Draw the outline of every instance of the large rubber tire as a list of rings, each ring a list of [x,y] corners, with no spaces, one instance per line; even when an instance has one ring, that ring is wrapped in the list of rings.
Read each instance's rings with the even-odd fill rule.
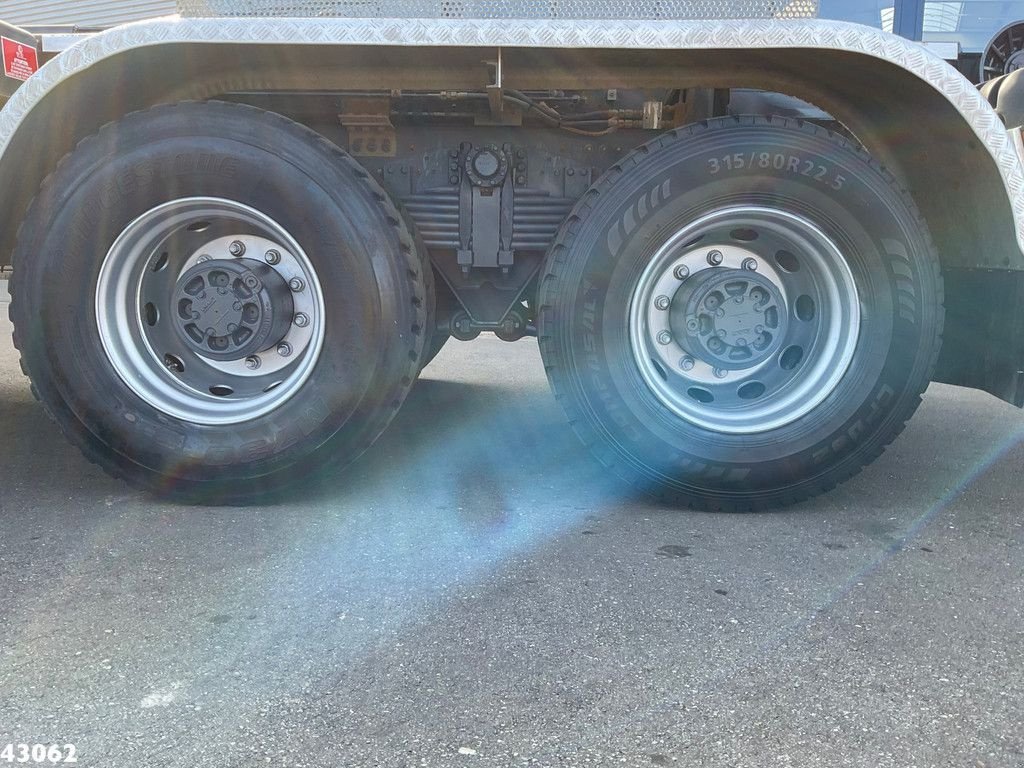
[[[279,115],[237,104],[188,102],[130,114],[79,144],[44,182],[22,225],[14,258],[11,313],[24,367],[41,401],[73,443],[104,470],[143,489],[205,503],[242,503],[309,483],[312,474],[326,465],[340,467],[368,448],[394,416],[418,374],[432,299],[424,278],[431,267],[385,193],[356,161],[315,133]],[[116,239],[138,216],[172,199],[215,198],[241,203],[283,224],[314,268],[323,298],[323,345],[300,389],[265,415],[230,424],[195,423],[167,414],[140,397],[114,368],[98,331],[95,295],[102,262]]]
[[[827,490],[856,473],[881,453],[917,407],[936,360],[943,321],[941,276],[928,230],[905,190],[861,149],[815,125],[787,119],[746,117],[715,120],[668,132],[623,158],[584,195],[562,228],[548,256],[539,288],[539,343],[550,382],[580,438],[603,463],[628,482],[672,504],[719,510],[749,510],[791,504]],[[839,244],[859,298],[848,367],[815,407],[796,419],[769,429],[715,430],[667,406],[641,373],[630,331],[632,298],[647,265],[675,232],[717,211],[752,205],[795,214]]]

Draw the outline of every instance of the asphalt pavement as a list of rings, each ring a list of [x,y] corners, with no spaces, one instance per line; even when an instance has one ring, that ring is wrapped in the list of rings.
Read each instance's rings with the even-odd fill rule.
[[[450,344],[426,371],[388,433],[354,466],[275,506],[219,509],[175,506],[108,479],[70,447],[34,401],[17,365],[6,320],[0,322],[0,743],[75,744],[80,768],[304,766],[814,766],[1018,768],[1024,764],[1024,413],[981,393],[934,384],[906,431],[876,464],[832,493],[784,512],[709,515],[660,507],[609,479],[579,445],[547,387],[535,342]]]

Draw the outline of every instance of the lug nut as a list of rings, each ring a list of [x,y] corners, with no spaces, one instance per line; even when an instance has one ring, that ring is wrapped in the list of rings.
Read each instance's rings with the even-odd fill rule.
[[[240,257],[244,254],[246,249],[244,244],[240,241],[236,240],[231,242],[228,249],[230,254],[235,257]]]
[[[715,378],[725,378],[727,375],[727,371],[723,369],[719,368],[714,368],[713,371]]]
[[[254,355],[246,357],[245,361],[245,365],[247,369],[254,370],[258,369],[261,365],[261,360],[258,356]]]
[[[299,327],[306,327],[309,323],[309,317],[305,314],[300,312],[295,315],[293,320],[295,325]]]
[[[292,292],[298,293],[304,291],[305,285],[302,279],[297,277],[293,277],[293,278],[289,280],[289,287]]]
[[[276,350],[278,355],[282,357],[289,357],[292,353],[292,348],[290,344],[286,342],[283,342],[278,345]]]
[[[742,269],[750,271],[756,271],[758,267],[756,259],[752,258],[746,258],[741,262]]]
[[[694,318],[691,318],[687,320],[686,326],[688,331],[692,332],[696,332],[699,328],[699,324],[698,320]]]
[[[251,289],[256,289],[259,284],[258,280],[253,274],[249,274],[243,277],[243,282],[245,286]]]
[[[266,252],[264,257],[265,261],[269,264],[274,265],[278,264],[281,260],[281,255],[279,251],[272,249]]]
[[[723,260],[723,255],[721,251],[716,250],[708,251],[707,258],[707,262],[712,266],[717,266],[721,264]]]
[[[211,256],[207,254],[203,254],[198,257],[197,262],[199,263],[203,263],[207,262],[211,260]]]
[[[683,356],[679,362],[679,366],[682,370],[687,371],[692,370],[695,364],[695,362],[693,358],[689,356]]]
[[[670,332],[666,331],[662,331],[657,334],[657,340],[659,344],[666,345],[672,342],[672,336]]]
[[[668,297],[664,295],[661,295],[656,298],[654,302],[656,308],[660,310],[664,310],[668,309],[670,305],[670,301]]]
[[[684,263],[676,266],[673,272],[676,279],[681,280],[685,280],[689,276],[690,272],[688,267]]]

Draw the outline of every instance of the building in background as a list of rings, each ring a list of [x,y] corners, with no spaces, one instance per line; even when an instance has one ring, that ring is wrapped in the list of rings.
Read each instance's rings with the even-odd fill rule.
[[[106,27],[129,22],[177,13],[176,0],[0,0],[0,16],[5,22],[26,28],[48,26]]]

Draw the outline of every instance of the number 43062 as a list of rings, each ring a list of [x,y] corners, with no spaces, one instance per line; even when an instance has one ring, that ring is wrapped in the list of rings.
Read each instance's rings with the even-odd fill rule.
[[[57,745],[14,743],[7,743],[0,751],[0,761],[5,761],[9,763],[48,763],[52,764],[63,763],[78,763],[75,745],[71,744]]]

